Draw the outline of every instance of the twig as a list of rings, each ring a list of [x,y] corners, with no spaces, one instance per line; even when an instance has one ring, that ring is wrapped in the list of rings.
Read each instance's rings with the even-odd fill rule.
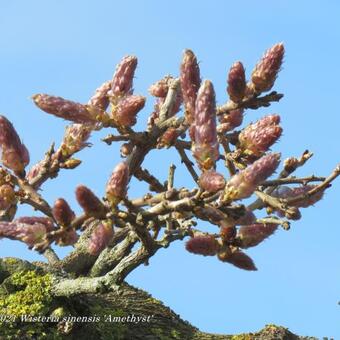
[[[239,109],[241,108],[248,109],[246,108],[253,109],[257,109],[261,107],[269,107],[271,102],[278,102],[283,96],[283,94],[278,93],[275,91],[272,92],[262,97],[257,97],[245,98],[241,103],[237,103],[230,101],[223,105],[217,108],[217,115],[220,115],[225,114],[233,110]]]
[[[310,182],[324,181],[325,179],[325,177],[317,177],[313,175],[311,176],[299,178],[294,177],[286,178],[281,178],[273,180],[268,180],[262,183],[261,186],[265,187],[272,186],[277,186],[285,184],[301,184],[305,185]]]
[[[151,191],[160,192],[162,192],[166,190],[166,188],[155,176],[151,175],[149,171],[147,169],[139,168],[135,171],[134,175],[138,180],[147,182]]]
[[[164,102],[160,109],[159,116],[159,120],[160,122],[164,121],[168,118],[171,111],[176,100],[177,94],[179,87],[179,79],[174,79],[171,83],[166,97]]]
[[[184,163],[188,170],[191,175],[196,183],[198,183],[199,177],[194,169],[193,164],[186,154],[183,148],[177,145],[175,146],[181,158],[181,162]]]
[[[274,217],[269,216],[261,219],[257,219],[256,223],[261,223],[266,224],[266,223],[270,224],[274,224],[281,225],[285,231],[290,229],[290,223],[289,221],[280,219],[274,216]]]

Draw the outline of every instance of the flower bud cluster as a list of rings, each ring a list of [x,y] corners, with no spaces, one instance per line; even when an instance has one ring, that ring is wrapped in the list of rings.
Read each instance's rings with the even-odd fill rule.
[[[280,137],[283,129],[279,126],[280,120],[280,116],[276,115],[269,115],[262,118],[255,123],[249,125],[244,129],[243,129],[239,135],[239,143],[238,147],[246,154],[248,154],[256,156],[260,156],[268,150]]]
[[[88,248],[90,254],[94,256],[96,256],[100,254],[109,244],[114,234],[112,223],[109,222],[111,221],[101,221],[95,228],[91,235],[91,236]]]
[[[231,201],[249,197],[263,181],[274,173],[279,164],[280,160],[280,153],[272,153],[262,157],[246,168],[235,175],[227,182],[224,193],[223,200],[226,201]]]
[[[115,167],[107,184],[106,189],[106,196],[111,205],[115,206],[126,196],[127,192],[127,188],[129,181],[129,168],[126,162],[121,162]]]
[[[219,156],[219,145],[217,140],[216,119],[216,114],[215,91],[210,80],[203,81],[198,93],[195,108],[195,121],[192,133],[194,136],[194,140],[192,144],[192,150],[193,154],[196,159],[199,166],[202,170],[208,170],[214,167],[215,163]]]

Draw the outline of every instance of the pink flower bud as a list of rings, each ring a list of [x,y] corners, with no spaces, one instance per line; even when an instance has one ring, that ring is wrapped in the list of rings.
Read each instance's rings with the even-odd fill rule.
[[[105,113],[98,108],[78,103],[58,97],[45,94],[37,94],[32,97],[35,104],[42,110],[48,113],[64,119],[78,123],[84,124],[88,123],[92,124],[97,123],[101,119],[104,114]]]
[[[5,210],[7,209],[16,201],[15,192],[13,188],[13,187],[8,184],[4,184],[0,186],[0,210]]]
[[[5,116],[0,116],[0,146],[2,151],[2,155],[1,160],[4,166],[12,170],[17,174],[21,175],[29,162],[29,154],[27,149],[20,139],[15,129],[9,120]]]
[[[269,91],[273,86],[281,67],[283,61],[284,53],[284,45],[281,43],[275,45],[266,51],[262,58],[258,63],[252,73],[251,83],[251,87],[255,90],[256,93],[260,93],[265,91]]]
[[[134,75],[137,65],[137,58],[134,56],[125,56],[117,66],[112,80],[111,90],[109,95],[115,97],[119,97],[132,94],[133,88],[133,81]]]
[[[100,254],[109,244],[114,234],[112,226],[110,223],[102,222],[96,226],[96,227],[92,233],[88,249],[90,254],[96,256]]]
[[[279,225],[267,223],[269,224],[254,223],[256,224],[254,224],[245,226],[241,226],[238,232],[238,236],[240,240],[240,247],[245,249],[247,248],[256,246],[270,236],[277,230],[278,226]]]
[[[210,170],[202,173],[199,179],[199,184],[202,189],[209,192],[216,192],[224,188],[225,184],[225,180],[222,174],[219,173],[214,170]]]
[[[101,110],[106,111],[107,108],[110,102],[109,101],[108,93],[111,89],[112,83],[112,81],[108,81],[104,83],[98,88],[97,88],[94,94],[90,99],[88,103],[88,105],[90,105],[98,108]]]
[[[256,271],[257,269],[252,259],[247,255],[241,251],[236,248],[231,251],[232,252],[228,254],[224,257],[219,256],[218,258],[223,262],[227,262],[241,269],[252,271]]]
[[[62,154],[66,157],[70,156],[86,147],[90,146],[91,144],[87,142],[90,136],[91,132],[93,128],[91,125],[77,124],[74,124],[67,126],[65,132],[63,140],[60,149],[62,150]]]
[[[217,131],[223,133],[227,133],[225,132],[231,131],[242,124],[243,120],[243,109],[237,109],[235,110],[231,110],[228,114],[222,115],[219,119],[220,123],[217,128]]]
[[[134,144],[130,142],[129,142],[121,144],[120,153],[122,157],[126,157],[131,154],[132,151],[134,147]]]
[[[207,170],[213,167],[219,156],[216,126],[216,111],[215,94],[213,86],[209,80],[205,80],[200,87],[197,97],[195,111],[195,115],[194,142],[192,147],[192,151],[201,169]]]
[[[249,197],[263,181],[267,178],[272,175],[278,166],[280,161],[280,153],[273,153],[264,156],[250,165],[245,169],[241,171],[232,177],[227,183],[224,194],[223,201],[229,201],[236,200]]]
[[[180,71],[181,91],[183,96],[183,100],[185,109],[185,115],[186,119],[189,124],[193,123],[194,119],[195,109],[195,104],[198,91],[201,83],[199,66],[195,54],[190,50],[185,50],[184,52],[182,61],[180,67]]]
[[[227,91],[231,100],[236,103],[242,101],[245,95],[246,86],[245,71],[242,63],[241,62],[237,62],[232,65],[232,66],[229,72],[228,77],[228,84]]]
[[[144,107],[146,98],[142,96],[132,95],[128,95],[130,96],[125,97],[119,101],[117,105],[113,110],[112,114],[114,119],[116,123],[122,126],[132,126],[136,124],[136,116],[139,111]]]
[[[206,256],[213,256],[217,254],[218,248],[218,243],[214,237],[209,235],[201,235],[199,236],[195,236],[186,242],[186,250],[192,253],[201,255]]]
[[[115,167],[109,180],[106,187],[106,194],[107,198],[112,205],[118,204],[120,200],[126,196],[127,190],[127,186],[129,182],[129,168],[126,162],[121,162]]]
[[[245,152],[256,156],[260,156],[270,148],[280,137],[282,132],[282,128],[278,125],[280,121],[280,117],[277,115],[270,115],[264,117],[256,122],[247,126],[239,135],[239,148]]]
[[[55,219],[60,225],[65,226],[70,226],[71,222],[75,218],[75,214],[67,202],[67,201],[62,198],[60,198],[55,201],[52,211],[53,215]]]
[[[55,229],[52,221],[50,219],[41,217],[22,217],[10,222],[0,222],[0,238],[5,237],[14,240],[18,240],[23,242],[27,244],[31,249],[34,245],[43,241],[47,233]]]
[[[102,202],[90,189],[83,185],[79,185],[76,189],[75,193],[77,201],[87,215],[92,216],[101,216],[105,212],[105,208]]]

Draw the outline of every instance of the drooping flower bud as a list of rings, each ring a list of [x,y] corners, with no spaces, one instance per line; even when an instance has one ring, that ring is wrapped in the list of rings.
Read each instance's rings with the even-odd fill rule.
[[[112,114],[113,118],[117,124],[127,127],[128,126],[132,126],[136,124],[136,116],[139,111],[144,107],[146,99],[145,97],[137,95],[130,95],[120,100],[114,108]]]
[[[216,126],[216,111],[215,94],[213,86],[209,80],[205,80],[200,87],[197,97],[195,109],[195,127],[194,132],[195,138],[192,147],[193,154],[197,161],[197,162],[201,169],[207,170],[213,168],[219,156]]]
[[[243,129],[239,135],[239,148],[244,152],[256,156],[260,156],[270,148],[280,137],[282,132],[282,128],[278,125],[280,121],[280,116],[276,115],[269,115],[262,118],[255,123],[249,125],[244,129]]]
[[[129,95],[132,94],[133,88],[133,81],[134,75],[137,65],[137,57],[133,56],[125,56],[117,66],[112,80],[111,91],[110,89],[109,95],[113,97],[121,97],[125,95]]]
[[[180,67],[180,71],[181,91],[183,96],[183,100],[185,109],[185,116],[188,124],[192,124],[194,122],[195,106],[198,91],[201,83],[199,66],[196,57],[192,51],[187,49],[184,52],[182,61]]]
[[[252,259],[247,255],[243,252],[236,248],[232,249],[230,253],[226,253],[225,256],[218,256],[219,260],[223,262],[227,262],[241,269],[252,271],[256,271],[257,269]]]
[[[107,222],[109,221],[105,221],[99,223],[92,232],[88,248],[89,253],[92,255],[96,256],[100,254],[109,244],[112,239],[114,232],[112,227],[112,223]]]
[[[5,210],[7,209],[16,201],[15,192],[12,186],[8,184],[4,184],[0,186],[0,210]]]
[[[1,162],[2,160],[3,165],[12,170],[17,174],[21,175],[29,162],[29,154],[27,149],[20,139],[15,129],[10,121],[4,116],[0,116],[0,146],[2,153]]]
[[[88,105],[90,105],[98,108],[104,111],[106,111],[107,108],[110,102],[109,100],[108,93],[111,89],[112,83],[112,81],[105,81],[101,86],[97,88],[94,94],[90,99],[88,103]]]
[[[266,224],[258,223],[253,224],[245,226],[241,226],[238,232],[238,236],[240,240],[240,248],[247,248],[256,246],[270,236],[277,230],[278,226],[277,224],[272,224],[270,223]]]
[[[56,116],[76,123],[85,124],[94,124],[101,120],[104,115],[103,111],[93,106],[85,105],[65,99],[61,97],[53,96],[46,94],[37,94],[32,97],[35,104],[42,110],[48,113]]]
[[[251,86],[257,94],[265,91],[269,91],[273,86],[281,67],[283,61],[284,53],[284,45],[281,43],[275,45],[266,51],[262,58],[258,63],[252,73]]]
[[[214,170],[210,170],[202,173],[199,179],[199,184],[202,189],[209,192],[216,192],[224,188],[225,184],[225,180],[222,174],[219,173]]]
[[[75,218],[75,214],[67,202],[67,201],[62,198],[60,198],[55,201],[52,211],[53,215],[55,219],[60,225],[65,226],[69,226],[74,218]]]
[[[245,95],[246,86],[245,71],[245,70],[242,63],[241,62],[237,62],[232,65],[232,66],[229,72],[228,77],[228,84],[227,91],[231,100],[236,103],[241,102]]]
[[[34,245],[43,241],[47,233],[54,230],[53,222],[50,219],[42,217],[22,217],[10,222],[0,222],[0,238],[5,237],[14,240],[18,240],[23,242],[27,244],[31,249]]]
[[[225,114],[219,117],[220,124],[218,125],[217,130],[218,132],[223,133],[234,130],[234,129],[242,124],[243,120],[243,109],[235,109],[237,110],[232,110],[227,114]]]
[[[206,256],[212,256],[216,255],[219,247],[217,240],[212,236],[208,235],[198,235],[200,236],[195,236],[186,242],[186,250],[192,253],[201,255]]]
[[[120,200],[126,196],[127,191],[127,187],[129,180],[129,168],[126,162],[121,162],[115,167],[107,184],[106,189],[106,195],[109,202],[113,205],[118,204]]]
[[[89,125],[79,124],[73,124],[66,127],[65,133],[60,148],[64,157],[70,156],[86,147],[90,146],[91,144],[87,142],[90,136],[93,127]]]
[[[249,197],[256,190],[257,186],[261,184],[265,179],[272,175],[278,166],[280,161],[280,153],[272,153],[262,157],[246,168],[235,175],[227,182],[224,193],[223,200],[228,201],[236,200]]]
[[[105,207],[102,202],[90,189],[83,185],[78,185],[75,192],[77,201],[87,215],[92,216],[98,216],[98,217],[102,216],[105,212]]]

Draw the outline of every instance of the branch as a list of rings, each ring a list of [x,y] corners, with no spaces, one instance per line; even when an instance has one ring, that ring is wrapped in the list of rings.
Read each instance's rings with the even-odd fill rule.
[[[151,175],[149,171],[140,167],[139,168],[138,167],[134,173],[134,176],[140,181],[144,181],[149,184],[149,189],[152,191],[159,192],[157,193],[162,192],[166,190],[166,188],[155,176]]]
[[[196,183],[198,183],[199,177],[196,172],[193,166],[194,164],[188,157],[185,152],[183,147],[178,145],[175,145],[175,147],[179,154],[181,158],[181,162],[184,163],[192,177]]]

